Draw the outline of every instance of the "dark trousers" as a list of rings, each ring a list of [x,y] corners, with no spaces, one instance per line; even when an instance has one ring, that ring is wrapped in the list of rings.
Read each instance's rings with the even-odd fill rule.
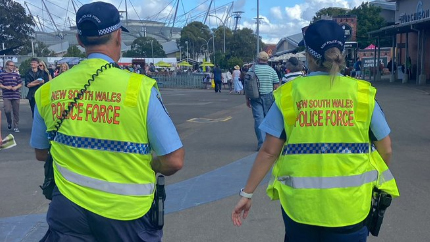
[[[18,99],[5,99],[3,100],[4,104],[4,110],[6,117],[8,125],[13,125],[14,128],[18,128],[19,118],[19,104],[20,100]],[[12,117],[12,113],[13,115],[13,120]]]
[[[34,114],[35,100],[33,96],[32,98],[28,99],[29,101],[30,106],[32,114],[32,118],[34,118]]]
[[[222,85],[222,81],[220,81],[216,80],[215,82],[214,80],[215,86],[215,92],[221,92]]]
[[[366,242],[368,235],[368,231],[367,227],[360,224],[336,228],[331,228],[309,225],[298,223],[292,220],[285,212],[283,208],[281,208],[284,222],[285,226],[285,237],[284,242]]]
[[[103,217],[93,213],[77,205],[62,195],[56,187],[54,189],[52,202],[50,203],[47,215],[47,221],[50,228],[40,242],[71,242],[75,241],[90,242],[115,242],[119,241],[136,242],[160,242],[162,237],[163,232],[153,227],[150,221],[149,216],[150,212],[138,219],[127,221],[116,220]]]

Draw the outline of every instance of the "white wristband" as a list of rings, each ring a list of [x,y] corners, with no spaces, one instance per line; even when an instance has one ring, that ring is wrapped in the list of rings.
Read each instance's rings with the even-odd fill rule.
[[[251,199],[253,195],[253,193],[247,193],[243,191],[245,189],[242,188],[239,194],[241,196],[246,198]]]

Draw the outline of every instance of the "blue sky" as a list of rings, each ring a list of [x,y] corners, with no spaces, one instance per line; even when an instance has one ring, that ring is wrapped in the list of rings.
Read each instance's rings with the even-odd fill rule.
[[[318,10],[327,7],[335,7],[352,8],[361,4],[363,0],[260,0],[260,18],[262,18],[260,28],[260,34],[265,42],[275,44],[282,38],[289,35],[295,34],[300,32],[302,27],[306,26]],[[128,13],[130,19],[148,19],[166,22],[172,21],[176,0],[103,0],[113,4],[121,10],[125,10],[125,1],[127,1]],[[233,11],[243,11],[242,17],[239,23],[239,28],[247,27],[255,30],[256,26],[257,6],[257,0],[213,0],[211,8],[212,13],[223,19],[225,18],[227,9],[233,1]],[[174,26],[181,26],[193,20],[203,21],[203,16],[209,7],[210,0],[180,0],[178,12],[178,22]],[[59,28],[64,30],[70,23],[74,24],[74,20],[73,7],[70,0],[45,0],[45,2]],[[33,15],[38,15],[42,22],[46,21],[46,31],[52,31],[52,24],[48,23],[49,16],[46,11],[42,6],[41,0],[33,0],[28,5]],[[216,27],[222,24],[216,18],[210,17],[206,23],[211,27]],[[93,0],[74,0],[78,7],[83,4],[91,2]],[[230,17],[227,22],[228,26],[233,27],[233,22]],[[25,0],[15,0],[23,4]]]

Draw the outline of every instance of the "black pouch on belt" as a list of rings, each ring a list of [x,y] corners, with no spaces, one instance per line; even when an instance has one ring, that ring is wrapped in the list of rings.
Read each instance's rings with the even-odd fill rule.
[[[154,195],[154,199],[151,210],[150,209],[151,217],[151,221],[152,225],[158,229],[162,229],[164,225],[164,202],[166,198],[165,188],[165,176],[161,175],[157,177],[157,179],[156,190]]]
[[[50,153],[51,152],[49,152],[46,160],[44,166],[44,173],[45,175],[43,184],[39,187],[42,189],[43,195],[44,195],[46,199],[52,200],[52,196],[53,190],[55,186],[54,172],[53,167],[53,159]]]

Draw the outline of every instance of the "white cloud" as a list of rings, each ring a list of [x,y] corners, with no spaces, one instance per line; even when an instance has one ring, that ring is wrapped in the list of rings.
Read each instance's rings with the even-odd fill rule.
[[[270,10],[271,14],[276,18],[280,20],[284,19],[283,18],[282,14],[281,7],[277,6],[276,7],[272,7]]]
[[[295,6],[291,7],[285,7],[285,11],[288,17],[292,20],[302,20],[302,13],[303,11],[301,6],[296,4]]]

